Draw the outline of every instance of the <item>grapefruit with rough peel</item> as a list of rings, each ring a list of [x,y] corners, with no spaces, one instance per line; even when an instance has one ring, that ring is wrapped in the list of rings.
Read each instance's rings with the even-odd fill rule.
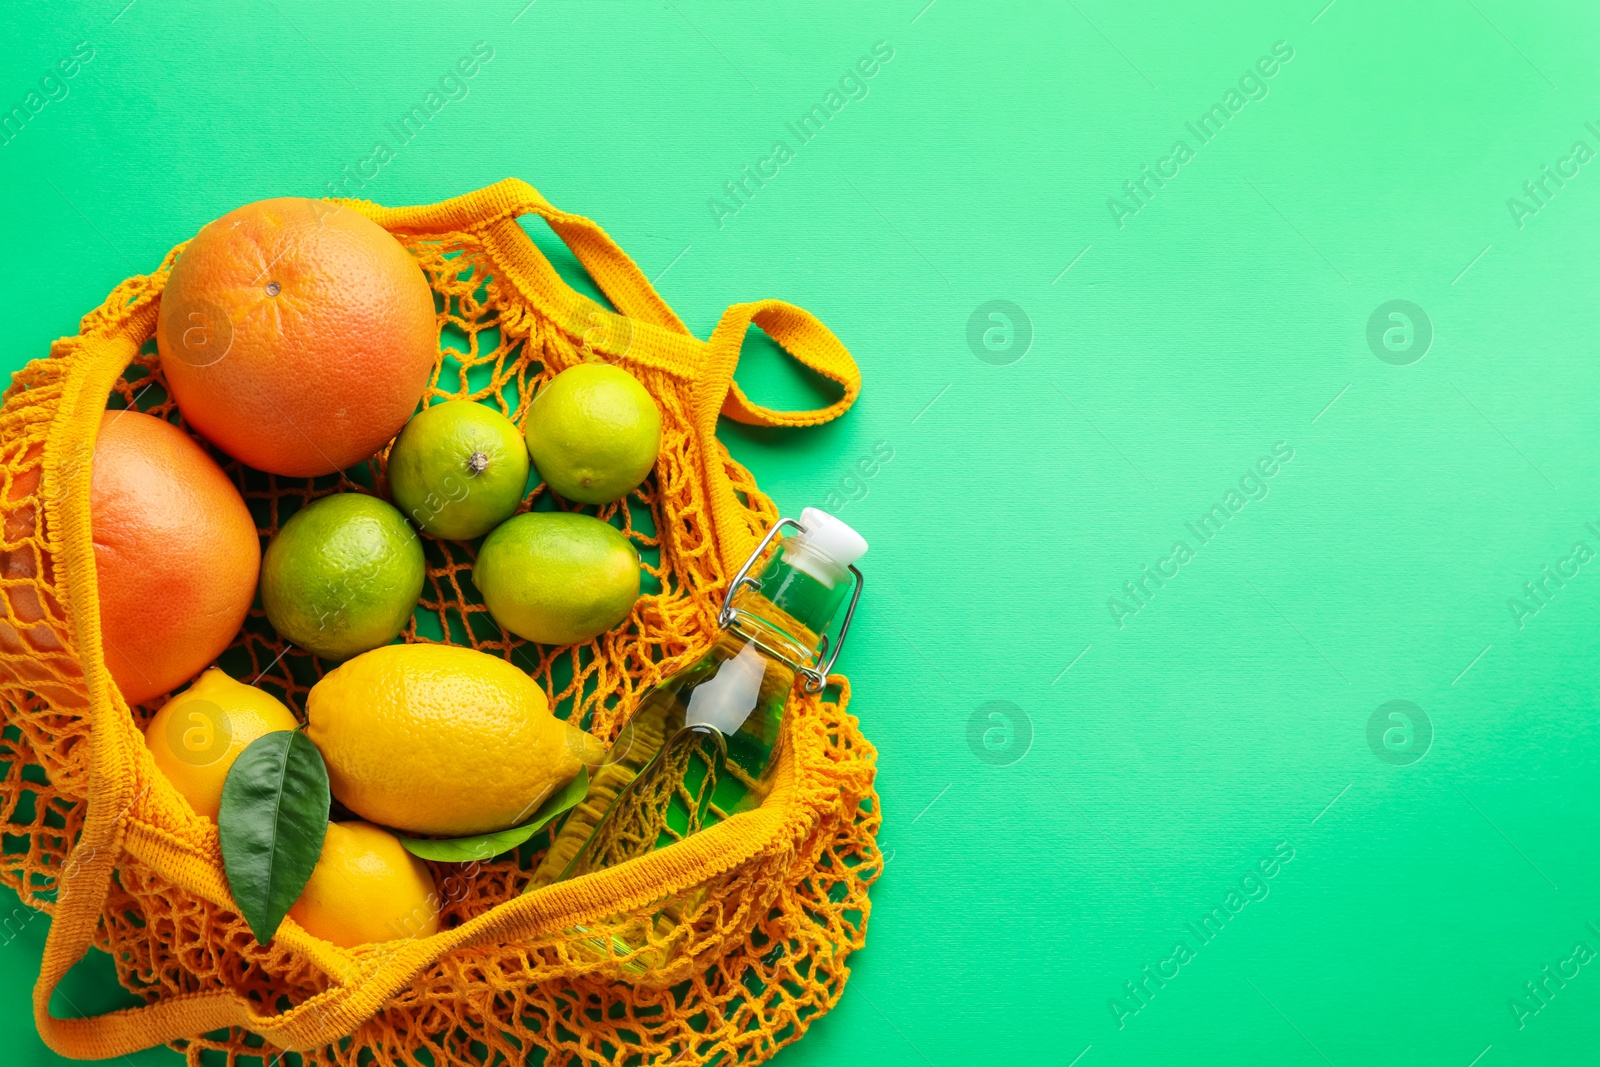
[[[404,425],[426,388],[439,350],[434,298],[421,267],[390,233],[353,209],[313,198],[278,198],[243,205],[205,226],[181,253],[167,281],[159,309],[157,337],[165,377],[188,423],[222,450],[253,467],[280,475],[315,476],[346,468],[373,455]]]
[[[298,723],[289,708],[269,693],[234,679],[215,666],[205,671],[193,685],[164,704],[145,729],[145,741],[158,768],[201,816],[217,821],[223,787],[230,767],[249,744],[267,733],[297,729]]]
[[[581,767],[599,765],[606,747],[588,733],[553,716],[545,692],[519,668],[500,658],[467,648],[428,644],[403,644],[380,647],[344,663],[315,684],[307,699],[308,736],[326,761],[332,795],[358,816],[408,834],[458,837],[507,829],[529,820],[545,798],[577,775]]]
[[[107,667],[129,705],[142,703],[171,690],[200,672],[228,647],[242,625],[254,596],[262,557],[255,522],[235,485],[202,447],[176,426],[150,415],[126,409],[103,414],[91,462],[90,510],[99,597],[101,635]]]

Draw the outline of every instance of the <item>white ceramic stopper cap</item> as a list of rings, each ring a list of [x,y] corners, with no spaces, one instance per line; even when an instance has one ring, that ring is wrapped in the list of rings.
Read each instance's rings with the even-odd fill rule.
[[[851,527],[836,517],[815,507],[807,507],[802,512],[800,520],[806,545],[810,549],[824,556],[843,569],[854,563],[868,551],[868,543]]]

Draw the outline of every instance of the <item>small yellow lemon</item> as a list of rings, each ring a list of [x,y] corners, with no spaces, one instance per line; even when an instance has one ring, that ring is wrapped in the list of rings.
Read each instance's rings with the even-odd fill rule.
[[[591,735],[552,716],[544,691],[517,667],[497,657],[466,648],[430,644],[387,645],[355,657],[326,675],[310,692],[307,705],[308,735],[326,760],[332,794],[358,816],[405,833],[457,837],[508,829],[530,818],[541,802],[586,766],[596,766],[604,757],[604,746]]]
[[[343,947],[433,935],[439,928],[439,896],[427,865],[406,851],[394,835],[363,821],[329,823],[320,855],[311,876],[289,914],[309,933]]]
[[[250,743],[269,732],[297,729],[298,722],[286,706],[269,693],[233,679],[215,666],[207,670],[190,688],[170,699],[155,715],[145,731],[145,740],[157,766],[199,814],[216,821],[225,779],[234,761]]]

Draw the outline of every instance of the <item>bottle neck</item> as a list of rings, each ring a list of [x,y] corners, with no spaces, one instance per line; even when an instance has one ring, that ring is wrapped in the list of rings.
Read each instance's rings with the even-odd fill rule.
[[[818,652],[823,636],[849,590],[848,571],[809,553],[804,545],[786,544],[774,553],[759,575],[757,588],[743,587],[734,598],[734,606],[740,613],[733,627],[756,639],[800,665],[809,664]],[[842,580],[827,581],[836,570]]]

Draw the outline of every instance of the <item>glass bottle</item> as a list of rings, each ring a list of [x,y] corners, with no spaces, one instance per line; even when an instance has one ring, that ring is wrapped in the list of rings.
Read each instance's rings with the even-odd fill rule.
[[[842,644],[863,582],[854,562],[868,550],[865,540],[845,523],[819,509],[806,508],[800,520],[782,519],[769,533],[733,582],[721,613],[722,632],[707,653],[647,693],[598,768],[592,770],[588,793],[568,816],[529,885],[530,889],[615,865],[681,839],[739,811],[758,807],[772,786],[783,713],[798,673],[811,691],[820,690]],[[832,654],[824,667],[812,665],[828,652],[826,629],[853,586],[854,591]],[[748,573],[781,528],[798,531],[784,539],[755,578]]]

